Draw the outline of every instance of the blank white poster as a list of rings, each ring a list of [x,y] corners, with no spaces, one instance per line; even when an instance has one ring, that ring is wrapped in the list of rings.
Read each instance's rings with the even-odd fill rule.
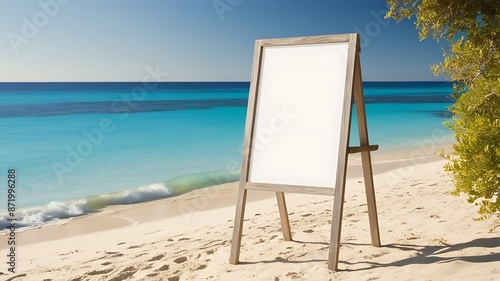
[[[250,157],[249,182],[324,187],[335,187],[342,123],[347,64],[348,42],[337,43],[263,47],[257,97],[254,130]]]

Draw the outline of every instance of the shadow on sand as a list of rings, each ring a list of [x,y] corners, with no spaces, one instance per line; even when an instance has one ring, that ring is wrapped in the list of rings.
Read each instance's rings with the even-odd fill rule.
[[[456,261],[462,261],[472,263],[477,263],[500,262],[500,237],[496,238],[482,238],[463,243],[452,245],[445,244],[437,246],[403,244],[388,244],[381,247],[397,249],[404,251],[412,251],[417,253],[416,255],[411,257],[389,263],[379,263],[371,261],[365,261],[353,263],[346,261],[340,261],[341,263],[350,265],[365,264],[369,266],[356,269],[346,269],[343,271],[359,271],[382,267],[402,267],[415,264],[423,264],[444,263]],[[461,255],[461,251],[468,248],[476,248],[499,248],[489,254],[482,255],[466,256]],[[344,243],[348,245],[367,245],[365,244]],[[445,256],[440,256],[440,255],[448,254]]]
[[[354,269],[341,269],[338,271],[356,271],[371,270],[375,268],[396,267],[403,267],[408,265],[421,264],[446,263],[456,261],[462,261],[472,263],[477,263],[500,262],[500,237],[497,238],[482,238],[463,243],[452,245],[445,244],[436,246],[408,244],[390,244],[384,245],[380,248],[388,248],[406,251],[417,252],[415,256],[388,263],[379,263],[371,261],[364,261],[352,263],[341,259],[338,263],[348,265],[354,265],[365,264],[365,267]],[[240,264],[247,265],[261,263],[267,264],[272,263],[304,264],[318,262],[326,262],[326,259],[315,259],[303,261],[297,261],[285,259],[281,257],[277,257],[273,260],[265,260],[240,262]],[[461,251],[468,248],[498,248],[494,250],[489,254],[477,256],[465,256],[461,255]],[[302,244],[323,244],[327,246],[323,248],[328,249],[328,243],[315,242],[293,241]],[[347,243],[341,243],[345,245],[360,246],[371,246],[367,244]],[[446,254],[448,256],[439,256]]]

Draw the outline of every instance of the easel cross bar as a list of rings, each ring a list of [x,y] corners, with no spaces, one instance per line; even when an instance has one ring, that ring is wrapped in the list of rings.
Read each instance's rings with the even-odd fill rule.
[[[379,146],[380,145],[364,145],[362,146],[349,147],[348,149],[348,153],[352,154],[356,153],[365,152],[375,151],[378,150]]]

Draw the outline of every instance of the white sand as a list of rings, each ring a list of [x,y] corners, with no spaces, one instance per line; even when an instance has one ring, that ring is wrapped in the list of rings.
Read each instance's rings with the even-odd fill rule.
[[[442,168],[444,161],[436,157],[406,160],[403,156],[399,161],[391,160],[378,161],[374,168],[381,239],[383,246],[379,248],[371,246],[364,188],[359,166],[349,166],[340,255],[339,272],[332,272],[327,269],[327,260],[333,197],[295,194],[286,194],[294,242],[282,241],[277,206],[273,192],[249,191],[249,202],[247,206],[240,260],[242,264],[232,265],[228,263],[236,199],[237,184],[233,183],[197,191],[175,198],[126,206],[111,207],[98,214],[72,220],[62,225],[54,225],[18,233],[18,265],[16,274],[8,273],[4,261],[0,271],[7,275],[0,276],[2,280],[227,280],[500,280],[500,220],[496,217],[483,221],[475,221],[477,207],[466,202],[464,197],[456,197],[449,194],[453,184]],[[1,253],[6,253],[6,235],[0,237]]]

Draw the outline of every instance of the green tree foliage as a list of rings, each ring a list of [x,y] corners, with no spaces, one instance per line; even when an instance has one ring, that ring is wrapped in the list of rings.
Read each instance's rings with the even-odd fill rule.
[[[454,114],[452,121],[445,124],[455,133],[454,155],[444,155],[449,161],[444,168],[451,173],[455,184],[454,195],[466,193],[469,202],[479,205],[480,218],[485,218],[496,212],[500,212],[500,5],[498,0],[387,0],[389,10],[386,16],[399,21],[405,18],[414,18],[420,39],[431,37],[438,41],[445,40],[449,42],[449,47],[444,49],[444,61],[432,67],[435,74],[443,73],[454,82],[454,92],[455,104],[448,109]]]

